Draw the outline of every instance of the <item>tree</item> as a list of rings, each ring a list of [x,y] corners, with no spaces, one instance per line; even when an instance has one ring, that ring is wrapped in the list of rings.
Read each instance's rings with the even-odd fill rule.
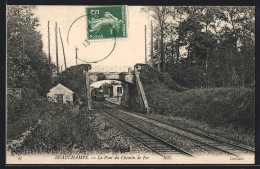
[[[255,48],[254,7],[225,7],[190,6],[186,7],[168,7],[166,16],[172,16],[163,21],[163,27],[161,27],[160,20],[158,16],[159,7],[152,7],[146,8],[146,12],[151,12],[154,19],[158,24],[155,28],[155,36],[156,36],[154,48],[158,50],[160,47],[160,54],[164,59],[164,64],[167,64],[167,72],[173,75],[172,78],[178,79],[190,87],[201,85],[206,87],[211,86],[230,86],[243,87],[247,85],[254,84],[255,73],[254,72],[255,55],[254,54]],[[161,43],[161,30],[163,30],[163,46],[157,45],[158,39]],[[186,78],[186,80],[180,80],[180,78]],[[189,65],[190,69],[184,67]],[[198,80],[193,78],[194,77],[200,78]],[[181,64],[181,66],[177,66],[177,64]],[[177,75],[175,71],[179,72]],[[184,74],[180,72],[184,71]]]
[[[247,72],[250,68],[245,65],[248,63],[253,63],[254,61],[254,55],[252,52],[250,56],[245,53],[246,49],[246,46],[250,48],[254,51],[255,35],[255,31],[254,20],[255,22],[254,11],[255,11],[254,7],[238,7],[234,6],[236,7],[221,7],[220,9],[221,15],[220,19],[228,24],[223,28],[226,30],[230,30],[231,34],[230,38],[232,39],[232,52],[231,56],[233,56],[236,64],[238,65],[233,65],[232,70],[233,68],[233,76],[238,77],[234,79],[236,79],[237,83],[238,86],[245,87],[245,81]],[[250,71],[252,73],[251,76],[255,74]],[[254,67],[254,64],[250,65]]]
[[[87,70],[90,67],[92,67],[88,64],[82,64],[80,65],[72,66],[68,68],[57,76],[52,79],[52,86],[56,86],[59,82],[60,83],[64,85],[73,91],[75,95],[75,99],[74,99],[76,102],[76,99],[85,99],[86,97],[86,77],[83,72]]]
[[[173,6],[169,8],[170,12],[170,15],[172,20],[169,25],[167,34],[171,37],[170,39],[171,53],[171,57],[173,57],[169,60],[174,60],[174,55],[176,55],[175,63],[178,64],[181,56],[180,55],[180,47],[186,45],[186,43],[184,40],[184,32],[183,32],[181,27],[180,26],[185,19],[187,18],[187,14],[185,11],[187,7],[177,6]]]
[[[165,66],[166,64],[164,52],[164,37],[165,33],[166,21],[170,13],[169,8],[170,7],[164,6],[149,6],[144,8],[143,7],[143,11],[145,11],[147,13],[152,13],[151,16],[155,19],[158,24],[158,27],[160,31],[160,49],[161,67],[163,72],[165,72]]]
[[[39,24],[38,18],[34,17],[32,11],[37,6],[28,6],[30,5],[22,6],[16,5],[7,6],[7,77],[8,87],[29,88],[38,90],[41,95],[45,96],[50,87],[53,65],[48,64],[47,58],[42,49],[43,46],[40,33],[36,29]]]

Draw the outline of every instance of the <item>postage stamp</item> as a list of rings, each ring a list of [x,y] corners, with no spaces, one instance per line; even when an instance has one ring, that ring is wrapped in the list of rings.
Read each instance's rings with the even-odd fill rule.
[[[116,37],[117,38],[127,38],[127,21],[126,10],[126,6],[107,6],[103,7],[87,7],[86,9],[87,21],[87,36],[88,40],[101,39],[112,39]]]

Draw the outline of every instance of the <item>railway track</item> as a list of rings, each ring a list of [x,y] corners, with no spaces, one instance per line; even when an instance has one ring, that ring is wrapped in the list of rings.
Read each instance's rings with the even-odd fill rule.
[[[170,143],[169,143],[147,131],[141,129],[123,119],[119,117],[118,117],[109,111],[105,109],[100,105],[97,104],[93,102],[93,107],[95,111],[99,111],[99,113],[102,113],[106,119],[122,130],[129,135],[150,149],[154,152],[160,155],[165,157],[169,155],[182,155],[193,157],[193,155],[181,149]]]
[[[191,140],[193,141],[207,146],[230,155],[233,155],[238,156],[239,154],[254,153],[254,150],[253,150],[246,146],[239,144],[238,144],[233,141],[227,141],[223,139],[216,137],[208,135],[207,134],[207,133],[186,129],[180,126],[174,125],[143,115],[142,114],[131,111],[129,114],[129,110],[123,109],[117,105],[116,104],[116,108],[108,106],[104,107],[107,109],[111,109],[115,111],[118,111],[118,109],[131,116],[135,116],[134,117],[147,122],[148,123],[159,126],[172,132],[176,134]],[[111,103],[106,101],[106,103]]]

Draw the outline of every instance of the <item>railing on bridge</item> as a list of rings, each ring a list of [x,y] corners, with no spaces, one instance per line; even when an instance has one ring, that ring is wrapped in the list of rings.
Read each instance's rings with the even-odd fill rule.
[[[90,70],[89,72],[91,73],[92,72],[103,72],[101,73],[106,72],[132,72],[132,68],[128,66],[93,66]]]

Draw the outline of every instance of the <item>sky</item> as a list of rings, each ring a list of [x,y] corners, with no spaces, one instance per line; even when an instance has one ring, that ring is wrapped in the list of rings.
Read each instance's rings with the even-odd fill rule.
[[[89,41],[90,45],[86,47],[82,44],[87,38],[86,28],[87,28],[86,17],[82,17],[75,22],[72,27],[69,34],[69,44],[67,40],[68,31],[74,20],[81,16],[86,15],[85,10],[86,6],[37,6],[34,12],[35,16],[39,18],[40,22],[40,26],[36,29],[42,34],[43,48],[46,54],[48,54],[48,20],[50,23],[50,43],[51,59],[53,63],[56,63],[55,34],[55,22],[57,22],[58,28],[60,28],[65,51],[67,67],[76,65],[76,54],[75,47],[77,46],[79,50],[77,52],[79,59],[89,62],[99,60],[107,56],[111,51],[114,45],[114,39],[93,41]],[[92,66],[122,66],[133,67],[137,63],[144,63],[145,59],[145,37],[144,28],[147,24],[147,40],[149,40],[150,24],[151,19],[148,14],[141,12],[141,6],[127,6],[128,38],[116,39],[116,47],[108,58],[101,62],[92,64]],[[58,35],[58,45],[59,65],[64,69],[64,60],[60,37]],[[83,62],[78,60],[78,64],[82,64]],[[147,55],[149,55],[148,51]]]

